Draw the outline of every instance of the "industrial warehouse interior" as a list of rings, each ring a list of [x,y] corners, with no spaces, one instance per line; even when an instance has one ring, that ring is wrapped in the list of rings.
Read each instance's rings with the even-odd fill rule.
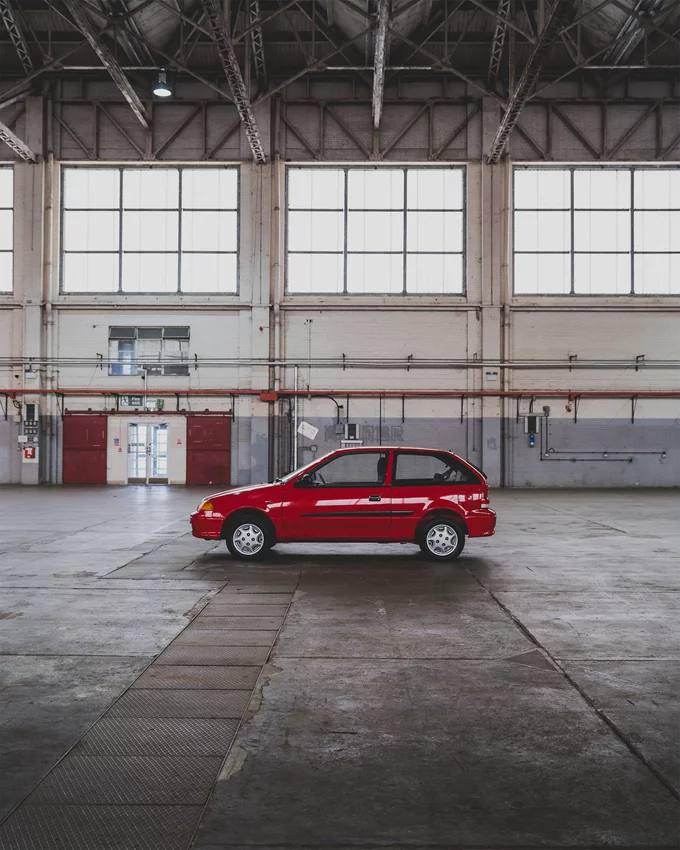
[[[594,850],[668,850],[680,846],[680,8],[679,0],[0,0],[0,850]]]

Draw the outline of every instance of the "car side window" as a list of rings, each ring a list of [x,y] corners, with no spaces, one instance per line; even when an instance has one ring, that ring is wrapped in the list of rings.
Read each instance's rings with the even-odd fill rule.
[[[301,486],[324,487],[358,487],[383,486],[388,466],[388,452],[358,452],[341,455],[309,473],[304,478],[308,479],[307,483],[298,482]]]
[[[415,485],[435,485],[476,483],[473,475],[453,458],[449,455],[441,453],[412,452],[414,453],[400,452],[396,454],[396,465],[393,477],[393,484],[402,486]]]

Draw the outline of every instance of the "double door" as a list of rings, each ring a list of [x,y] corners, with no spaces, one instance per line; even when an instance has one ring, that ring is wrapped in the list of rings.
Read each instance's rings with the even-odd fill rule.
[[[168,465],[168,425],[143,423],[128,423],[128,484],[168,484],[169,480]]]

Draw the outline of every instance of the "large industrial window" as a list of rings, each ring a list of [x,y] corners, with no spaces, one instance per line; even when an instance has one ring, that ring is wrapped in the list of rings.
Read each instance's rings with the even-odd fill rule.
[[[238,289],[238,168],[113,168],[65,167],[63,171],[62,250],[62,288],[63,292],[132,293],[236,293]]]
[[[188,360],[190,327],[140,327],[118,326],[109,328],[109,375],[136,375],[144,372],[148,375],[171,376],[187,376],[189,372]]]
[[[0,292],[12,292],[13,288],[13,170],[11,166],[2,166],[0,170]]]
[[[629,167],[573,168],[518,168],[514,169],[514,290],[517,294],[633,295],[657,295],[680,294],[680,168]]]
[[[337,168],[302,167],[287,169],[287,291],[291,293],[388,294],[462,294],[464,289],[464,168],[373,168],[357,167]]]

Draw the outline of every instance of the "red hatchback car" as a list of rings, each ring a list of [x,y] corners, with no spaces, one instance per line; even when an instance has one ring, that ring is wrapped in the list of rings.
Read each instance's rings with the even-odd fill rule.
[[[246,486],[216,494],[203,501],[191,516],[192,534],[198,538],[225,539],[231,554],[242,559],[255,559],[279,542],[355,542],[359,541],[417,543],[426,555],[437,560],[452,560],[462,552],[466,537],[484,537],[494,534],[496,515],[490,508],[488,490],[484,475],[475,467],[451,452],[426,449],[393,447],[362,447],[336,450],[271,483]]]

